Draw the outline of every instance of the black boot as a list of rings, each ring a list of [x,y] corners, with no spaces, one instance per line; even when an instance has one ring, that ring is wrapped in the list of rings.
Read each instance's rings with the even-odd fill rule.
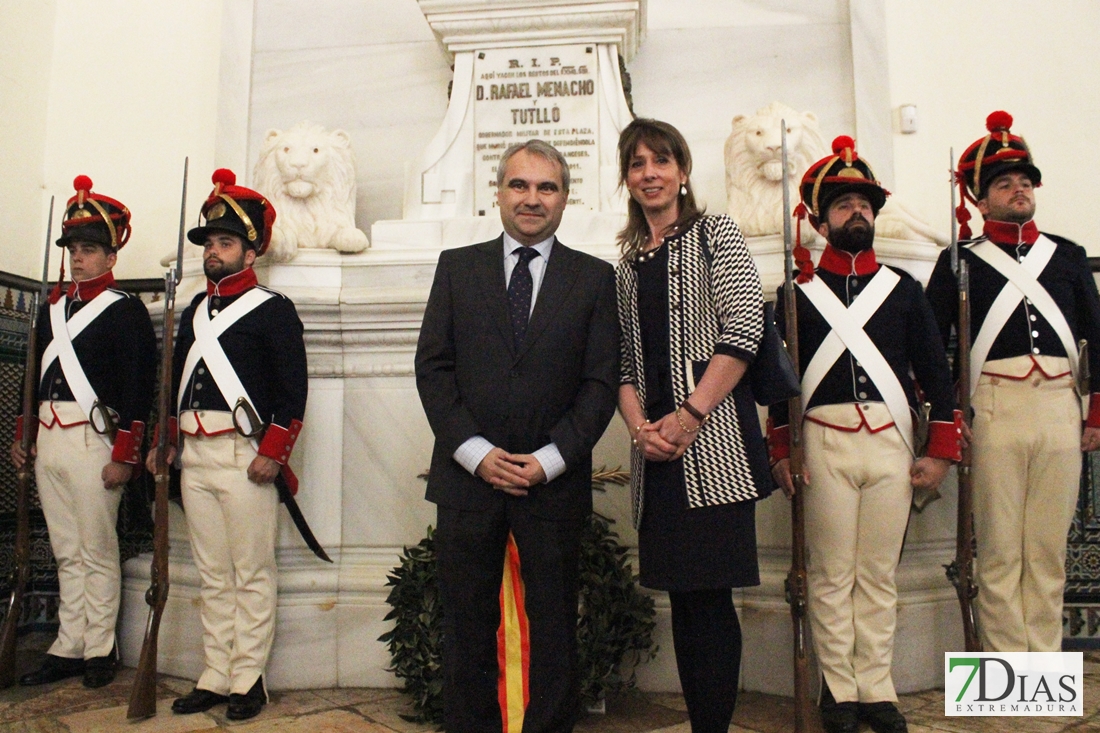
[[[219,704],[225,703],[229,700],[228,696],[195,687],[190,693],[173,701],[172,708],[173,712],[179,714],[192,714],[206,711]]]
[[[85,670],[85,663],[83,659],[73,659],[47,654],[44,664],[36,671],[23,675],[18,682],[23,686],[33,686],[51,683],[68,678],[82,675]]]
[[[858,733],[859,707],[856,702],[836,702],[826,683],[822,679],[822,690],[820,707],[823,725],[827,733]]]
[[[859,703],[859,719],[869,725],[875,733],[907,733],[907,724],[905,719],[893,702],[887,701],[872,703]]]
[[[111,683],[115,679],[118,663],[117,649],[113,648],[108,656],[90,658],[85,661],[83,683],[84,687],[93,689],[103,687]]]
[[[245,694],[230,693],[226,717],[230,720],[243,720],[252,718],[260,713],[267,700],[261,676]]]

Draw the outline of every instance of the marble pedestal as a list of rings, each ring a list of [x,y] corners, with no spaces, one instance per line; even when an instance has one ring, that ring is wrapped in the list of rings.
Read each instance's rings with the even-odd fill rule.
[[[440,250],[494,238],[501,229],[495,216],[437,221],[382,221],[372,228],[370,250],[353,256],[327,251],[304,251],[290,264],[260,268],[260,280],[293,298],[304,322],[311,380],[305,427],[291,462],[301,478],[300,507],[335,563],[329,566],[313,557],[282,512],[278,538],[279,587],[276,638],[266,680],[275,689],[397,685],[385,646],[376,640],[388,627],[386,574],[397,564],[402,546],[416,544],[435,521],[435,507],[423,500],[424,484],[416,476],[428,468],[433,439],[414,387],[413,362],[419,327]],[[912,519],[898,577],[900,600],[894,674],[899,693],[941,686],[943,651],[961,647],[961,626],[953,592],[940,567],[952,558],[955,509],[953,479],[940,500]],[[759,504],[757,518],[762,585],[736,593],[744,635],[742,684],[746,689],[791,695],[791,622],[783,591],[790,546],[789,504],[778,493]],[[184,515],[173,505],[171,528],[171,592],[161,631],[159,670],[195,679],[202,669],[198,576],[191,560]],[[120,643],[124,664],[137,664],[147,612],[143,594],[148,585],[149,557],[144,555],[125,564]],[[622,215],[567,211],[558,234],[563,243],[615,262],[614,234],[622,227]],[[667,596],[656,593],[659,657],[638,670],[639,685],[644,689],[678,691]],[[933,244],[881,242],[881,258],[926,279],[938,251]],[[636,548],[627,488],[615,487],[595,496],[596,511],[613,519],[622,543]],[[778,237],[750,241],[767,293],[773,295],[782,277],[782,246]],[[621,421],[616,417],[595,451],[595,466],[627,466],[629,439]],[[199,282],[184,283],[194,292]]]

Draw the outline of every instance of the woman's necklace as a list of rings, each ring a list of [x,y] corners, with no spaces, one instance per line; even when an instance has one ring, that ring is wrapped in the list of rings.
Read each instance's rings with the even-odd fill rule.
[[[658,243],[649,249],[641,252],[636,256],[636,260],[638,263],[647,262],[653,259],[659,252],[664,243],[665,238],[661,237]]]

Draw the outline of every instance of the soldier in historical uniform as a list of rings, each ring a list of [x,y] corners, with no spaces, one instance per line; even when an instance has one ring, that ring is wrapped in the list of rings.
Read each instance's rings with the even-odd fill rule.
[[[89,177],[79,175],[74,182],[77,193],[68,201],[57,245],[68,251],[72,282],[65,288],[62,277],[38,316],[38,414],[20,418],[10,456],[18,469],[27,460],[20,443],[23,429],[37,429],[35,472],[38,490],[58,568],[60,630],[41,668],[20,678],[21,685],[38,685],[82,674],[85,687],[102,687],[114,680],[118,659],[115,634],[120,599],[121,573],[116,523],[122,492],[140,462],[140,447],[153,395],[156,366],[156,339],[147,310],[138,297],[116,290],[112,269],[131,232],[129,210],[119,201],[93,192]]]
[[[183,313],[174,354],[173,393],[182,472],[182,494],[194,559],[201,578],[203,638],[205,668],[192,692],[174,701],[173,711],[184,714],[201,712],[228,701],[227,719],[240,720],[257,716],[267,699],[262,677],[273,642],[276,602],[275,543],[280,492],[293,493],[297,483],[287,463],[302,427],[307,395],[307,369],[302,324],[290,299],[259,285],[252,264],[267,249],[275,216],[274,208],[260,193],[235,185],[234,173],[221,168],[213,173],[214,190],[201,208],[205,224],[188,232],[189,241],[202,246],[207,286]],[[155,451],[146,459],[152,467]]]
[[[1076,506],[1082,462],[1080,452],[1100,448],[1100,301],[1083,247],[1056,235],[1040,233],[1035,223],[1035,191],[1042,179],[1024,139],[1010,132],[1012,117],[1000,110],[987,117],[988,134],[973,143],[960,158],[957,175],[964,197],[974,202],[984,219],[983,235],[962,245],[959,255],[969,266],[974,514],[975,521],[978,629],[985,651],[1016,652],[1061,651],[1063,594],[1067,536]],[[957,281],[947,252],[941,254],[927,290],[945,345],[957,323]],[[965,201],[958,209],[962,238],[970,238]],[[1083,429],[1080,397],[1091,395]],[[1081,368],[1087,356],[1093,367],[1087,381]]]
[[[959,453],[959,434],[949,368],[932,313],[919,283],[904,271],[877,263],[874,247],[874,219],[888,195],[855,150],[852,138],[842,136],[833,141],[833,154],[812,165],[802,179],[800,214],[806,214],[828,242],[815,271],[803,248],[796,295],[804,407],[805,501],[809,611],[815,650],[824,678],[821,702],[822,719],[829,733],[856,732],[861,720],[880,733],[908,730],[897,705],[891,671],[897,595],[895,577],[914,490],[935,490]],[[785,402],[770,409],[769,445],[775,479],[789,494],[793,489],[789,463],[789,429]],[[927,447],[915,445],[914,414],[925,401],[930,405]],[[777,322],[783,328],[783,297],[780,289]]]

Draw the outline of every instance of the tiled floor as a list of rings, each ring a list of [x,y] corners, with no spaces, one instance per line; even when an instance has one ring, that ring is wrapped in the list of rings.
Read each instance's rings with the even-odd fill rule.
[[[172,698],[192,688],[192,681],[164,676],[159,679],[158,714],[149,720],[132,723],[124,718],[134,670],[124,669],[113,684],[99,690],[86,690],[77,678],[37,688],[11,688],[0,692],[0,733],[94,733],[118,731],[127,733],[205,731],[229,729],[243,733],[274,731],[278,733],[411,733],[434,730],[433,726],[409,723],[399,716],[409,712],[406,699],[393,689],[340,689],[274,692],[260,717],[240,723],[227,722],[221,706],[205,714],[178,716],[169,711]],[[1084,718],[945,718],[942,690],[903,696],[899,705],[908,718],[911,733],[978,731],[982,732],[1045,733],[1100,731],[1100,652],[1085,653]],[[631,692],[612,701],[606,715],[589,715],[577,725],[577,733],[691,733],[681,695]],[[794,730],[790,699],[754,693],[741,694],[730,732],[776,733]],[[21,640],[20,669],[33,669],[41,658],[40,639]]]

